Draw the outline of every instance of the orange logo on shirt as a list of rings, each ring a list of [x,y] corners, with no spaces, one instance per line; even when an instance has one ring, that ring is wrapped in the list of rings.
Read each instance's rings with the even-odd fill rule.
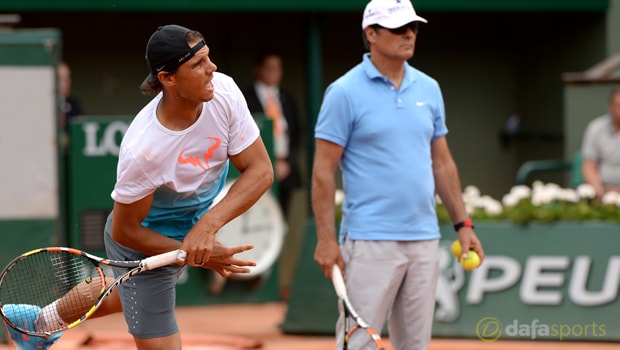
[[[204,163],[206,164],[206,168],[198,156],[184,156],[184,152],[186,151],[186,147],[182,150],[178,157],[178,164],[190,164],[195,167],[198,167],[206,171],[206,170],[210,168],[209,161],[213,156],[215,151],[221,144],[221,140],[216,137],[207,137],[205,138],[215,142],[207,150],[203,155]]]

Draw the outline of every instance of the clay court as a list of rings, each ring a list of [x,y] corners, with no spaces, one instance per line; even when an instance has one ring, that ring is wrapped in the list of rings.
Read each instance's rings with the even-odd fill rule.
[[[334,350],[334,343],[331,336],[298,335],[283,334],[279,327],[285,318],[286,310],[286,303],[262,303],[260,304],[243,304],[188,307],[179,307],[177,313],[184,340],[183,350],[230,350],[253,349],[276,350]],[[90,320],[74,329],[67,331],[58,343],[51,350],[71,350],[75,349],[92,350],[114,349],[135,350],[132,339],[125,331],[125,324],[121,314]],[[620,348],[618,343],[545,342],[541,341],[499,341],[487,343],[478,340],[450,339],[434,339],[429,350],[485,349],[493,350],[539,349],[544,350],[610,350]],[[0,350],[14,349],[14,346],[0,345]]]

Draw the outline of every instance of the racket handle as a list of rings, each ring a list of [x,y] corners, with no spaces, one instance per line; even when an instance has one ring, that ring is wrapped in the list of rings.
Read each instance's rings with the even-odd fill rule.
[[[347,291],[341,271],[338,265],[334,264],[332,270],[332,282],[334,286],[336,293],[339,298],[346,296]]]
[[[169,252],[149,257],[143,260],[143,265],[145,270],[150,270],[158,268],[164,266],[173,264],[178,262],[179,260],[184,261],[186,256],[186,252],[182,250],[175,250]]]

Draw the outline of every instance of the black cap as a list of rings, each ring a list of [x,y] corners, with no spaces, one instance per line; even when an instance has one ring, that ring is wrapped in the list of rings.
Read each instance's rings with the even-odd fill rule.
[[[196,52],[200,50],[205,44],[204,39],[192,47],[187,44],[187,34],[193,30],[177,25],[166,25],[160,27],[153,33],[148,42],[145,57],[152,76],[157,76],[158,72],[165,71],[169,72],[173,71],[182,64],[192,58]]]

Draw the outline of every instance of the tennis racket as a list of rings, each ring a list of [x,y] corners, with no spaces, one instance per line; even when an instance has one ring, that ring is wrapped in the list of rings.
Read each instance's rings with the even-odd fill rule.
[[[24,334],[38,336],[48,336],[74,327],[83,322],[93,314],[111,292],[131,277],[139,273],[175,263],[180,260],[185,260],[186,252],[177,250],[135,261],[115,261],[95,256],[77,249],[62,247],[49,247],[29,251],[12,260],[0,274],[0,313],[3,320],[12,328]],[[103,266],[130,269],[107,285]],[[45,329],[35,330],[35,321],[41,317],[47,317],[56,322],[45,322]],[[54,304],[55,314],[48,307]],[[34,320],[33,311],[37,315]]]
[[[340,269],[338,265],[334,265],[332,271],[332,281],[337,295],[343,306],[344,312],[344,331],[345,333],[343,347],[344,350],[348,349],[349,342],[353,333],[359,330],[364,330],[367,335],[375,344],[376,350],[385,350],[385,346],[379,334],[367,323],[359,316],[349,301],[346,286]],[[349,330],[349,318],[352,318],[356,324]]]

